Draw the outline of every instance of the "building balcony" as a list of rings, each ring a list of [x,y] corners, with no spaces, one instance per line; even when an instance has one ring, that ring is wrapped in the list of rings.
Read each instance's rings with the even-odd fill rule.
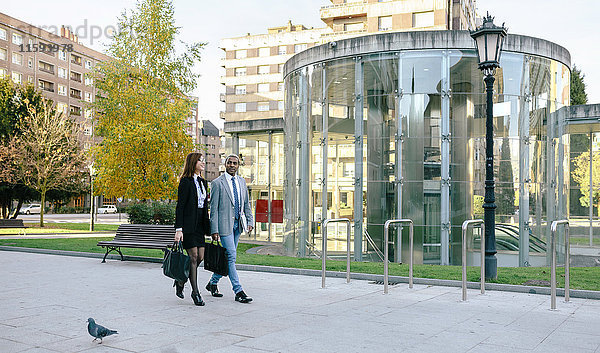
[[[323,21],[336,19],[339,18],[345,18],[361,16],[366,16],[367,12],[367,0],[359,2],[338,4],[326,6],[321,7],[320,12],[320,16]]]
[[[45,68],[43,67],[39,67],[39,69],[40,71],[48,73],[54,75],[54,70],[52,69]]]
[[[220,100],[221,102],[225,102],[226,101],[226,97],[225,93],[220,93]]]

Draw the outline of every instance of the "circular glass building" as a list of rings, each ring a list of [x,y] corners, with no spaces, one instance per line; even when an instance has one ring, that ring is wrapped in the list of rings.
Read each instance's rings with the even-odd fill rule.
[[[426,31],[389,33],[346,39],[311,48],[292,57],[285,65],[285,121],[284,244],[290,253],[305,256],[321,250],[322,220],[330,218],[348,218],[352,221],[351,241],[354,260],[378,260],[383,247],[384,222],[391,219],[410,218],[415,223],[415,263],[461,264],[461,225],[465,220],[483,217],[485,166],[485,86],[482,73],[477,69],[477,56],[473,41],[467,31]],[[562,107],[569,105],[570,53],[562,47],[542,39],[509,34],[505,42],[494,87],[494,147],[496,191],[496,232],[499,266],[546,265],[546,246],[550,223],[565,216],[567,211],[568,141],[564,123],[569,112]],[[345,252],[347,235],[345,224],[329,226],[329,251]],[[401,237],[392,231],[389,245],[396,261],[408,258],[408,232],[400,231]],[[479,232],[475,231],[468,237],[469,264],[478,264]]]

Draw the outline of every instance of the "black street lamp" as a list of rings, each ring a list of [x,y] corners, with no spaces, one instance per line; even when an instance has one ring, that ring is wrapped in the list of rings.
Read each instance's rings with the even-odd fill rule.
[[[486,279],[497,279],[497,266],[495,232],[495,211],[496,207],[495,200],[494,166],[493,147],[493,84],[495,80],[494,76],[495,70],[499,65],[499,60],[504,40],[508,31],[504,26],[498,27],[493,24],[493,18],[488,14],[483,20],[483,25],[471,33],[471,37],[475,40],[479,60],[478,68],[484,73],[486,88],[486,172],[484,206],[485,244],[485,275]]]

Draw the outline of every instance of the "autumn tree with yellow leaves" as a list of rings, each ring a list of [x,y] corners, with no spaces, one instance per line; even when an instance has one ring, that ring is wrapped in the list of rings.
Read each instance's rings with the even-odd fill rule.
[[[177,178],[181,171],[185,157],[194,148],[192,138],[185,134],[185,121],[190,112],[191,102],[186,95],[196,87],[197,75],[192,72],[193,64],[200,60],[200,51],[205,44],[199,43],[184,45],[185,53],[178,55],[175,49],[176,37],[178,30],[175,25],[173,3],[166,0],[144,0],[137,3],[135,10],[122,15],[118,21],[119,29],[109,46],[108,53],[115,59],[101,63],[95,67],[94,80],[100,94],[91,106],[97,113],[96,135],[102,136],[102,142],[93,149],[95,177],[94,192],[110,197],[116,196],[138,199],[176,198]]]

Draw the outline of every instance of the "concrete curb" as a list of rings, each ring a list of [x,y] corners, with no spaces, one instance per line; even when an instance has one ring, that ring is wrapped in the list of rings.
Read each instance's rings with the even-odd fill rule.
[[[240,264],[236,264],[237,269],[247,271],[299,275],[320,277],[323,274],[321,270],[289,268],[258,265]],[[44,254],[93,258],[103,258],[104,254],[57,250],[28,248],[5,246],[0,246],[0,251],[11,251]],[[485,289],[490,290],[534,294],[550,295],[550,287],[545,287],[516,285],[492,283],[485,283]],[[418,284],[435,286],[458,287],[462,287],[462,282],[455,280],[432,279],[422,278],[413,278],[414,284]],[[582,290],[578,290],[570,289],[570,296],[574,298],[593,299],[600,300],[600,291]],[[351,273],[351,279],[383,282],[383,275],[375,274]],[[163,259],[157,258],[130,256],[124,256],[124,260],[158,263],[162,263]],[[346,272],[326,271],[326,276],[332,278],[346,278]],[[408,277],[400,276],[389,276],[389,282],[404,283],[408,283]],[[467,282],[467,287],[471,289],[480,289],[480,282]],[[109,254],[106,259],[116,260],[120,260],[120,255]],[[564,296],[564,289],[557,287],[557,296]]]

